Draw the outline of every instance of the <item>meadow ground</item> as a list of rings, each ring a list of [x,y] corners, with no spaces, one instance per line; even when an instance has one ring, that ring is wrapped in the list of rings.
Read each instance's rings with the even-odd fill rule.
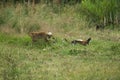
[[[35,43],[37,44],[32,44],[29,36],[23,36],[21,37],[2,34],[0,36],[0,57],[1,55],[0,62],[0,75],[1,75],[0,79],[3,80],[54,80],[52,79],[61,80],[119,80],[120,78],[119,73],[120,75],[120,42],[118,41],[114,41],[116,40],[109,37],[110,38],[111,39],[107,39],[108,37],[101,36],[99,37],[103,37],[102,39],[98,39],[97,40],[98,36],[96,38],[92,37],[92,39],[90,43],[91,44],[87,46],[77,45],[71,45],[70,43],[66,42],[59,38],[56,43],[49,44],[41,44]],[[93,32],[90,31],[92,35]],[[110,36],[112,33],[108,35]],[[113,33],[113,37],[115,37],[114,35]]]
[[[5,17],[10,19],[0,26],[0,76],[0,80],[120,80],[120,35],[119,37],[120,31],[116,29],[113,30],[109,29],[95,31],[94,27],[88,27],[90,26],[94,26],[88,23],[85,18],[77,13],[75,13],[76,9],[74,6],[74,8],[70,7],[71,8],[66,7],[60,11],[55,6],[53,11],[51,8],[45,7],[45,5],[41,6],[36,6],[36,11],[33,15],[32,10],[30,12],[26,13],[28,15],[22,14],[24,13],[17,14],[15,13],[19,13],[19,11],[23,10],[19,5],[16,9],[12,8],[9,10],[3,10],[4,15],[5,13],[10,17]],[[28,35],[27,31],[31,31],[31,27],[35,27],[37,30],[39,25],[40,27],[39,31],[40,30],[48,31],[52,31],[56,39],[55,43],[52,42],[48,44],[40,41],[36,43],[32,43],[31,39]],[[92,39],[89,45],[85,46],[79,45],[72,45],[69,41],[70,41],[77,38],[87,39],[89,37],[93,38]],[[68,39],[68,41],[69,42],[64,41],[64,38]],[[17,16],[20,15],[20,17]],[[57,12],[59,11],[60,13]],[[1,13],[3,16],[2,12]]]

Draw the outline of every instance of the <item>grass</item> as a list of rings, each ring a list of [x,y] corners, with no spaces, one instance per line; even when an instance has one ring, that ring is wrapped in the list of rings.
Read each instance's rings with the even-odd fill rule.
[[[49,45],[43,46],[44,44],[40,45],[36,44],[37,43],[33,44],[32,45],[30,37],[26,36],[21,37],[2,34],[0,36],[0,55],[1,57],[0,62],[2,63],[0,68],[1,80],[7,79],[8,80],[14,80],[12,79],[19,80],[40,80],[38,79],[45,80],[54,80],[52,79],[60,80],[64,80],[68,79],[73,80],[93,80],[100,79],[105,80],[109,79],[114,80],[119,80],[120,78],[119,73],[120,75],[120,62],[119,64],[120,58],[119,60],[120,54],[119,56],[120,48],[120,43],[118,42],[102,40],[95,40],[93,39],[90,44],[91,45],[86,46],[78,45],[72,45],[66,42],[63,42],[63,40],[59,38],[57,38],[57,42],[52,45]],[[25,44],[28,43],[27,45]],[[39,47],[42,46],[44,47]]]
[[[112,30],[107,29],[103,30],[99,31],[101,30],[96,31],[93,26],[95,25],[88,23],[90,22],[86,20],[86,17],[79,14],[76,11],[77,6],[71,6],[59,7],[59,10],[55,5],[54,8],[48,7],[45,5],[41,4],[41,6],[37,5],[35,7],[36,12],[34,13],[32,8],[29,7],[27,12],[24,13],[25,8],[22,6],[18,6],[17,8],[11,7],[10,6],[11,10],[3,9],[3,12],[0,11],[0,15],[1,13],[3,15],[0,18],[0,73],[0,80],[119,80],[120,78],[119,73],[120,75],[120,53],[119,55],[120,49],[120,36],[119,38],[120,31],[116,29]],[[46,43],[42,41],[41,40],[36,43],[32,43],[31,39],[28,35],[29,31],[33,31],[31,30],[44,31],[52,31],[56,39],[56,42]],[[79,45],[74,45],[70,44],[70,41],[77,38],[88,39],[88,37],[91,37],[92,39],[89,45],[85,46]],[[21,13],[17,16],[19,12],[19,11],[23,11],[23,13]],[[65,41],[64,38],[68,39],[68,42]],[[5,20],[3,20],[3,17],[5,17]],[[8,15],[6,14],[11,13]]]

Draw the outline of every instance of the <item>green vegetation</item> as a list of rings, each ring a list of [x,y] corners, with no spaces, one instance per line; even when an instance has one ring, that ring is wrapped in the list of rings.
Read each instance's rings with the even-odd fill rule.
[[[119,28],[118,23],[119,25],[119,19],[120,15],[119,17],[120,12],[118,11],[120,11],[119,6],[120,8],[120,1],[118,0],[109,0],[109,2],[106,0],[85,0],[84,2],[83,0],[82,7],[82,12],[86,14],[87,14],[87,16],[91,18],[89,19],[98,24],[101,24],[105,27],[109,27],[110,29],[110,25],[112,25],[112,29],[116,27]]]
[[[38,79],[44,80],[46,79],[51,80],[55,79],[60,80],[69,79],[74,80],[72,79],[79,80],[99,79],[105,80],[110,79],[115,80],[119,80],[120,78],[119,73],[120,75],[120,59],[119,61],[120,53],[119,55],[120,49],[120,42],[118,42],[110,40],[104,40],[104,38],[100,39],[95,39],[94,37],[89,46],[76,45],[72,45],[66,42],[62,42],[62,40],[58,39],[56,43],[52,43],[51,45],[47,45],[39,43],[37,44],[33,44],[31,43],[31,39],[27,36],[21,37],[1,34],[0,37],[0,57],[1,55],[0,62],[1,62],[0,69],[1,80],[6,80],[4,79],[11,80],[30,80],[28,79],[35,80],[40,80]]]
[[[120,35],[119,37],[120,31],[120,23],[104,26],[107,28],[96,31],[95,24],[104,22],[103,16],[108,22],[111,17],[113,21],[117,22],[118,18],[114,20],[115,17],[119,17],[119,13],[114,6],[109,8],[110,12],[103,9],[108,7],[105,5],[107,4],[112,5],[106,2],[108,0],[96,0],[96,2],[93,0],[84,0],[84,2],[79,4],[71,5],[67,4],[63,6],[61,5],[56,5],[36,4],[34,7],[30,6],[26,6],[19,4],[15,7],[11,5],[10,6],[2,7],[0,9],[0,64],[0,80],[119,80],[120,78],[119,73],[120,75]],[[51,31],[56,40],[49,43],[47,43],[41,40],[33,44],[29,35],[28,34],[32,31]],[[77,38],[86,39],[90,37],[92,38],[89,45],[85,46],[79,45],[71,45],[70,41]],[[115,11],[112,18],[109,14],[112,10],[116,10]],[[63,39],[67,38],[68,42]],[[100,1],[100,4],[96,3]],[[105,1],[106,4],[103,4]]]

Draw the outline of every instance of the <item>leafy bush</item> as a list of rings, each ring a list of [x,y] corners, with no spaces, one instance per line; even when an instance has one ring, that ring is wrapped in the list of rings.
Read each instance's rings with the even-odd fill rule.
[[[95,1],[89,0],[84,0],[82,3],[82,9],[83,11],[82,12],[86,14],[87,14],[88,17],[92,18],[92,21],[97,23],[98,24],[103,24],[105,26],[106,25],[113,24],[117,22],[118,22],[119,18],[118,20],[119,15],[118,15],[120,12],[119,11],[119,7],[118,9],[119,5],[119,0],[108,0],[110,1],[106,0],[93,0]]]

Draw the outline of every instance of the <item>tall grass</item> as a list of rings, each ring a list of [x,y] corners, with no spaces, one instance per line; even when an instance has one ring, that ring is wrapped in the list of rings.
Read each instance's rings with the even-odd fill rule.
[[[119,16],[120,18],[119,13],[120,15],[119,10],[119,1],[117,0],[113,0],[115,1],[111,0],[109,2],[106,0],[94,0],[96,1],[88,0],[84,0],[82,3],[83,12],[89,16],[87,17],[89,17],[94,21],[92,22],[96,22],[98,24],[104,24],[102,25],[107,26],[111,24],[119,24]]]
[[[71,29],[67,30],[67,29],[71,27],[75,27],[79,28],[82,27],[86,27],[84,26],[88,25],[84,18],[81,17],[83,16],[79,16],[76,12],[75,14],[75,10],[73,6],[68,5],[64,6],[66,7],[62,6],[53,5],[55,6],[49,6],[45,4],[41,4],[41,5],[39,4],[34,7],[30,6],[27,7],[23,5],[19,4],[15,7],[17,8],[13,7],[8,7],[1,9],[0,18],[1,31],[9,32],[20,33],[27,33],[33,31],[40,31],[38,30],[51,31],[56,32],[57,30],[67,32],[65,31],[69,31]],[[83,23],[83,24],[78,23],[79,21]],[[77,28],[75,28],[73,28],[75,29]],[[12,31],[9,31],[10,30]]]
[[[34,30],[38,30],[40,28],[39,24],[32,20],[33,19],[28,19],[30,18],[29,15],[34,13],[33,12],[31,9],[33,8],[29,7],[26,7],[19,4],[18,4],[16,8],[14,7],[9,7],[8,9],[8,7],[5,9],[0,10],[2,11],[0,19],[1,26],[4,26],[3,29],[4,27],[13,29],[15,32],[22,33],[26,32],[27,33]]]
[[[40,30],[51,31],[55,32],[59,30],[65,32],[71,31],[70,30],[72,26],[74,30],[80,30],[86,27],[93,27],[95,23],[96,24],[101,24],[108,27],[112,29],[115,28],[119,29],[119,0],[114,0],[116,1],[110,0],[109,2],[106,0],[99,1],[99,0],[94,1],[88,0],[83,0],[81,4],[71,5],[65,4],[67,5],[59,5],[55,4],[53,5],[41,4],[37,4],[34,6],[30,6],[32,5],[27,6],[22,4],[17,4],[16,7],[15,7],[11,5],[10,7],[6,6],[5,8],[1,8],[0,15],[0,19],[1,31],[5,32],[22,33],[28,33],[32,31],[38,31]],[[84,15],[82,14],[83,12],[84,14]],[[52,31],[51,29],[52,26]],[[45,28],[47,29],[44,29]]]

